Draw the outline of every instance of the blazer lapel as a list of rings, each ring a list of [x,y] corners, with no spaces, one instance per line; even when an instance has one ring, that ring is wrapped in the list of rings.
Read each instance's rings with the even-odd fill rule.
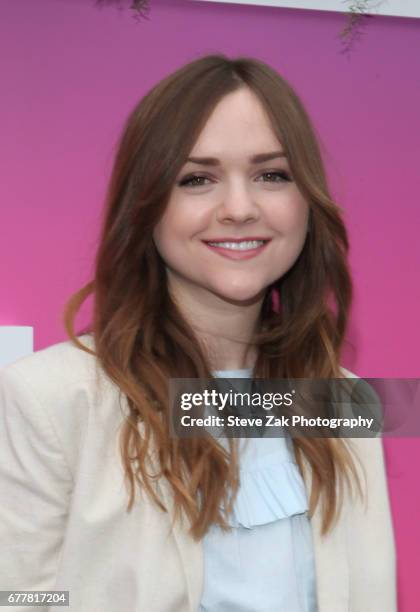
[[[321,518],[322,520],[319,503],[311,520],[315,566],[318,612],[349,612],[349,569],[347,551],[345,525],[342,517],[327,535],[321,537]],[[184,518],[181,524],[178,520],[173,526],[173,535],[179,551],[181,563],[184,570],[191,612],[197,612],[202,592],[204,576],[204,555],[202,542],[197,542],[189,535],[187,522]],[[165,478],[160,478],[157,483],[163,501],[169,512],[169,520],[173,519],[173,501],[170,487]],[[305,472],[310,475],[305,483],[308,499],[310,495],[311,483],[311,469],[304,458]],[[345,514],[345,505],[341,511]]]
[[[204,574],[204,555],[203,546],[201,541],[196,542],[188,532],[189,526],[184,516],[181,522],[175,521],[172,531],[179,553],[182,566],[184,571],[187,587],[189,606],[191,612],[196,612],[199,606],[202,593]],[[169,484],[164,478],[160,478],[156,484],[161,493],[161,498],[169,513],[168,519],[171,523],[173,515],[173,501],[171,489]]]
[[[321,536],[321,526],[322,518],[319,503],[310,521],[312,529],[318,608],[318,612],[349,612],[349,563],[347,551],[345,521],[340,517],[336,525],[325,536]],[[308,501],[310,497],[311,483],[311,476],[310,476],[305,484]],[[311,474],[309,463],[304,458],[305,474]],[[341,511],[345,514],[345,503]]]

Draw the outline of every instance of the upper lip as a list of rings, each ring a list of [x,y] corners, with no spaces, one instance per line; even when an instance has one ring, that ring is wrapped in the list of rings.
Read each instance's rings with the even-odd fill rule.
[[[257,236],[247,236],[243,237],[220,237],[203,240],[205,242],[233,242],[254,241],[267,241],[271,239],[272,238]]]

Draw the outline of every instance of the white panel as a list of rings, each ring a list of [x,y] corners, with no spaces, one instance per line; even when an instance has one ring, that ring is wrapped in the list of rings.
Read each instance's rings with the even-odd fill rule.
[[[33,353],[33,328],[28,326],[0,326],[0,367],[2,367],[13,362],[22,357],[29,355]]]
[[[330,0],[193,0],[203,2],[221,2],[226,3],[254,5],[291,8],[348,12],[351,5],[356,5],[356,1]],[[407,17],[420,17],[420,0],[368,0],[367,5],[371,14],[389,15]],[[369,12],[366,8],[365,12]]]

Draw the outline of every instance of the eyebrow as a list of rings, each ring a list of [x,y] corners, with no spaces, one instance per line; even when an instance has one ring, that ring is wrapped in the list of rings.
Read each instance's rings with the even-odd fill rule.
[[[278,158],[286,157],[285,152],[281,151],[272,151],[274,152],[263,153],[257,154],[248,159],[250,164],[256,164]],[[218,158],[210,157],[188,157],[185,163],[189,162],[209,166],[219,166],[221,163]]]

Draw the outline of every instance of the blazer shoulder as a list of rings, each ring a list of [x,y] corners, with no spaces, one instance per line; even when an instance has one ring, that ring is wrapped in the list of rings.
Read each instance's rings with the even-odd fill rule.
[[[340,369],[345,378],[359,378],[359,376],[351,371],[347,369],[342,366],[340,366]]]
[[[74,345],[72,341],[66,341],[48,347],[16,361],[0,370],[0,417],[15,420],[22,414],[28,429],[36,429],[38,441],[43,440],[45,444],[54,439],[56,446],[63,453],[72,472],[76,471],[82,446],[88,434],[98,443],[97,436],[111,435],[115,428],[119,426],[122,416],[119,407],[125,408],[119,389],[102,369],[96,356],[86,352]],[[78,337],[82,344],[93,350],[93,340],[85,335]]]
[[[105,381],[106,377],[98,364],[96,356],[77,347],[70,339],[47,347],[7,365],[0,370],[0,380],[4,385],[9,381],[23,381],[36,395],[40,402],[51,401],[58,395],[65,393],[70,387],[88,385],[100,380]],[[79,341],[89,349],[94,350],[93,338],[88,334],[77,337]]]

